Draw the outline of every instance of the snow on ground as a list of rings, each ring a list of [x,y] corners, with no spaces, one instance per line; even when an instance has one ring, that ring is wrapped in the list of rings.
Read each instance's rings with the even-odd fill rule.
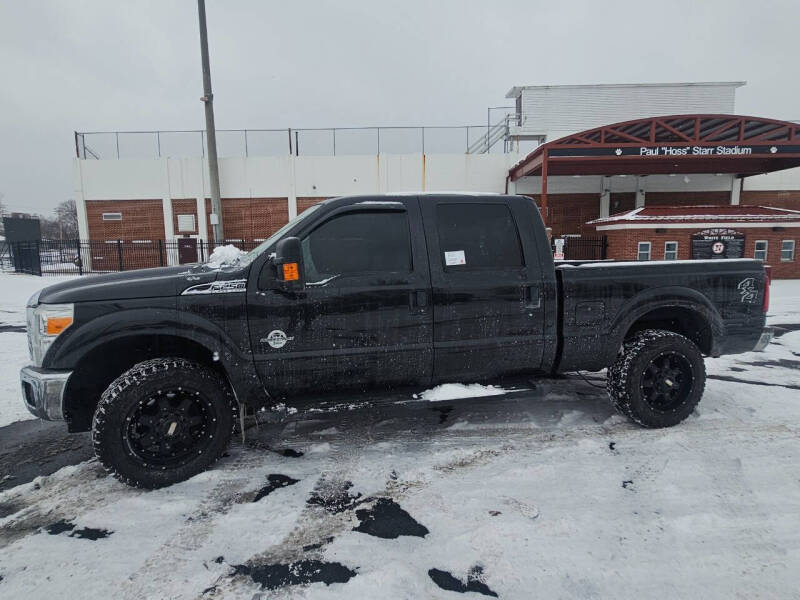
[[[449,383],[447,384],[442,384],[414,395],[414,398],[418,398],[429,401],[437,401],[454,400],[463,398],[492,396],[505,394],[508,391],[501,387],[493,385]]]
[[[0,493],[0,598],[252,598],[256,594],[280,598],[459,598],[452,589],[505,598],[795,598],[800,568],[800,464],[799,331],[789,327],[766,351],[707,361],[710,377],[700,409],[681,426],[665,430],[643,430],[614,415],[602,391],[577,378],[539,381],[536,389],[493,397],[397,404],[372,408],[296,414],[288,422],[260,427],[251,445],[236,443],[214,469],[170,488],[148,492],[124,487],[91,460]],[[800,326],[800,282],[774,282],[770,324]]]
[[[71,277],[40,277],[29,275],[1,273],[0,278],[0,427],[19,420],[34,418],[23,405],[21,398],[19,375],[19,370],[30,362],[25,329],[25,307],[29,298],[41,288],[71,279]]]

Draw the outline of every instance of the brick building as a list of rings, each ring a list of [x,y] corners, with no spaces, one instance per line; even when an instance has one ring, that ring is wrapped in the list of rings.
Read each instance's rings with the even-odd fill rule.
[[[800,239],[800,211],[762,206],[712,206],[673,207],[649,206],[590,221],[587,225],[607,237],[607,258],[618,260],[673,260],[729,258],[757,258],[772,266],[772,273],[774,278],[800,278],[800,263],[797,259],[796,249]]]

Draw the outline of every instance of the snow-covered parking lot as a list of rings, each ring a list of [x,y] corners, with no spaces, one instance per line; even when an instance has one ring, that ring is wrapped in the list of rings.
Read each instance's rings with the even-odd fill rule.
[[[513,390],[489,396],[450,400],[452,387],[414,397],[409,393],[380,399],[342,396],[325,410],[299,412],[280,424],[260,424],[247,445],[236,443],[214,469],[168,489],[145,491],[128,488],[108,475],[91,459],[0,492],[0,598],[233,598],[274,597],[311,598],[459,598],[458,592],[507,598],[797,598],[800,575],[800,282],[774,281],[769,321],[780,333],[766,351],[706,360],[710,378],[699,410],[682,425],[668,430],[644,430],[615,415],[604,396],[602,374],[509,384]],[[4,441],[27,415],[19,398],[17,371],[27,360],[22,304],[32,291],[56,280],[2,274],[0,284],[0,465]],[[47,453],[53,450],[44,442],[30,451]]]

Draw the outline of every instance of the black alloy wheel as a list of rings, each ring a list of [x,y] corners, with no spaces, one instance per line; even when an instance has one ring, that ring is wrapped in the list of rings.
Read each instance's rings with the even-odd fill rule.
[[[217,418],[213,404],[198,391],[181,387],[169,390],[160,390],[133,406],[126,417],[126,426],[123,433],[123,440],[130,454],[145,467],[151,466],[164,469],[182,466],[197,455],[208,451],[214,436],[209,433]]]
[[[672,410],[684,403],[691,392],[693,381],[692,368],[690,362],[683,354],[673,351],[668,351],[660,354],[650,361],[643,374],[641,384],[641,393],[649,405],[655,410],[664,412]]]

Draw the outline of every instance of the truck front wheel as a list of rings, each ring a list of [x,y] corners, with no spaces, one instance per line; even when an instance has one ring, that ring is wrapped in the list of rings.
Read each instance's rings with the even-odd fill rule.
[[[103,394],[94,415],[92,438],[96,455],[104,467],[125,483],[136,487],[158,488],[185,480],[201,472],[218,459],[229,443],[235,422],[236,404],[225,382],[213,371],[201,365],[182,358],[161,358],[139,363],[116,379]]]
[[[623,349],[612,366],[607,371],[607,391],[616,409],[622,414],[645,427],[658,428],[676,425],[688,417],[699,402],[703,393],[706,375],[702,354],[696,345],[685,336],[665,330],[646,330],[638,333],[624,344]]]

